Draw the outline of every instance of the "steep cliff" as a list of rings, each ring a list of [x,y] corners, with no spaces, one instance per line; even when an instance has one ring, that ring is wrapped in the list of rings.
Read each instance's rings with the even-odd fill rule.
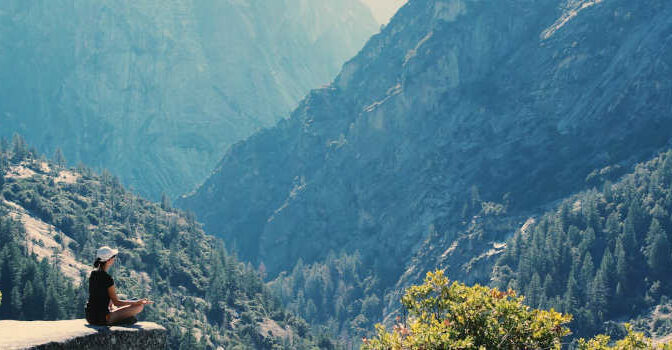
[[[166,348],[166,329],[154,323],[148,322],[143,322],[127,327],[100,327],[88,325],[85,319],[77,320],[53,321],[0,321],[0,349],[36,349],[45,350],[68,349],[74,350],[81,349],[102,349],[147,350],[161,350]]]
[[[491,243],[503,240],[527,213],[587,186],[585,179],[593,170],[616,164],[625,169],[669,143],[671,123],[672,81],[663,78],[670,75],[672,3],[656,0],[641,2],[619,1],[504,0],[495,3],[472,0],[413,0],[406,4],[383,31],[371,38],[363,50],[346,65],[331,86],[312,91],[288,119],[232,147],[209,179],[192,195],[181,200],[181,206],[194,210],[209,230],[234,243],[244,257],[264,262],[272,274],[288,268],[300,257],[308,262],[323,259],[330,250],[360,250],[365,261],[375,267],[387,283],[393,283],[432,243],[432,237],[445,237],[450,244],[466,232],[481,203],[501,204],[509,227],[496,231],[481,244],[461,244],[446,252],[454,259],[449,268],[451,278],[467,278],[466,261],[497,248]]]
[[[191,190],[209,174],[229,145],[246,137],[259,128],[270,126],[290,112],[309,89],[328,83],[338,72],[344,61],[356,53],[377,27],[368,9],[356,0],[335,1],[327,0],[238,1],[188,0],[167,1],[157,0],[84,2],[7,0],[0,5],[0,124],[0,135],[9,136],[19,132],[41,151],[50,154],[59,146],[73,166],[80,161],[97,168],[107,168],[120,175],[123,182],[156,199],[164,191],[174,196]]]

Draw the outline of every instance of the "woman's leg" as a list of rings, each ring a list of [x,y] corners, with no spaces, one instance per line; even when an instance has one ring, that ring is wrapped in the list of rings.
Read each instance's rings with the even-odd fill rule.
[[[133,306],[128,306],[120,308],[108,314],[108,323],[112,324],[136,315],[142,311],[144,306],[142,305],[131,305]]]

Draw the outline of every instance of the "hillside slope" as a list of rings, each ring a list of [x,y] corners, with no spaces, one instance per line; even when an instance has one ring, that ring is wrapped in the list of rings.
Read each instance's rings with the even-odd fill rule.
[[[206,178],[229,146],[261,128],[270,126],[287,115],[310,89],[326,84],[334,78],[345,60],[355,54],[378,28],[368,9],[357,0],[288,0],[274,1],[154,0],[74,2],[61,0],[47,1],[6,0],[0,6],[0,124],[0,136],[10,137],[17,131],[41,151],[50,154],[59,146],[73,165],[81,161],[94,168],[108,168],[136,190],[157,200],[164,191],[173,197],[191,190]]]
[[[412,259],[421,257],[431,237],[445,237],[452,241],[481,209],[481,201],[506,210],[506,220],[522,225],[527,214],[588,186],[584,179],[593,171],[612,164],[625,170],[668,144],[670,140],[672,97],[669,60],[672,54],[672,3],[664,1],[545,1],[507,0],[494,3],[471,0],[410,0],[379,35],[375,35],[355,58],[348,62],[332,85],[311,92],[289,119],[232,147],[209,179],[195,193],[178,202],[182,207],[194,210],[209,232],[220,234],[246,258],[265,263],[271,275],[292,267],[299,256],[307,263],[324,259],[331,250],[361,251],[363,261],[379,273],[383,286],[395,283]],[[491,242],[502,242],[512,231],[507,228],[491,232],[484,244],[464,244],[444,253],[451,255],[450,277],[466,280],[470,277],[464,263],[495,248]],[[410,272],[408,282],[422,276],[424,271]],[[488,278],[487,269],[478,278]],[[604,176],[620,175],[618,170]]]
[[[264,286],[257,271],[228,254],[219,240],[205,234],[193,217],[171,208],[168,203],[156,204],[128,192],[120,184],[119,180],[108,173],[98,175],[85,168],[67,169],[46,161],[27,149],[18,136],[11,150],[0,149],[0,289],[2,296],[0,319],[53,320],[84,317],[84,305],[88,296],[88,276],[97,246],[108,245],[120,248],[119,261],[110,271],[118,291],[127,297],[147,297],[155,301],[138,317],[159,323],[167,328],[169,348],[237,348],[276,349],[314,348],[317,343],[308,332],[310,328],[305,321],[286,312]]]
[[[672,222],[669,215],[672,210],[672,151],[668,151],[653,159],[636,166],[635,170],[614,184],[606,182],[600,190],[593,189],[571,196],[551,210],[535,218],[534,223],[517,232],[507,243],[492,272],[492,284],[501,288],[512,288],[526,295],[527,303],[534,307],[554,308],[574,315],[574,328],[578,335],[589,335],[596,331],[601,331],[605,321],[629,319],[644,315],[654,309],[649,324],[641,322],[637,325],[657,336],[667,336],[672,328],[669,306],[654,308],[660,304],[667,304],[672,294],[672,282],[669,277],[672,272]]]

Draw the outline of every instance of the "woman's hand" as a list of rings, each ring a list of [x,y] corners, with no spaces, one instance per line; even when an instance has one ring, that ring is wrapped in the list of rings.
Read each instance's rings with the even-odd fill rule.
[[[134,303],[136,305],[142,305],[150,304],[154,303],[150,300],[145,298],[139,300]]]

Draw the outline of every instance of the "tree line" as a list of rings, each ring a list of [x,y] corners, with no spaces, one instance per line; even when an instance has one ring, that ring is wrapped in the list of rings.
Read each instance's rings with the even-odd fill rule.
[[[62,152],[56,151],[51,161],[32,148],[18,135],[11,141],[0,139],[0,291],[4,294],[0,310],[0,319],[36,320],[43,319],[84,318],[84,304],[88,295],[88,271],[82,271],[78,287],[61,273],[57,264],[51,265],[47,259],[27,250],[25,226],[11,215],[17,206],[36,219],[53,228],[48,234],[65,249],[70,250],[79,262],[92,262],[97,246],[108,245],[120,248],[120,262],[111,270],[118,291],[129,296],[147,296],[156,302],[139,316],[163,324],[168,330],[168,348],[208,349],[223,348],[295,349],[316,348],[320,343],[329,348],[331,340],[322,336],[314,336],[305,320],[285,310],[264,284],[257,270],[228,253],[221,241],[205,234],[193,215],[172,208],[166,197],[159,205],[128,192],[117,177],[104,170],[99,174],[82,165],[68,169]],[[288,332],[285,336],[268,333],[261,325],[274,323]],[[31,176],[9,176],[18,169],[27,169]],[[57,181],[61,174],[71,175],[71,181]]]
[[[536,307],[554,308],[574,315],[573,326],[578,335],[589,335],[604,329],[608,320],[625,317],[634,318],[652,306],[667,302],[672,293],[672,252],[671,248],[672,234],[672,151],[665,153],[646,163],[638,165],[634,171],[615,184],[606,181],[600,190],[594,189],[572,196],[553,210],[536,219],[536,223],[524,231],[519,231],[508,241],[506,249],[493,270],[492,285],[501,288],[511,288],[525,294],[529,305]],[[672,330],[672,322],[668,320],[660,324],[660,334]]]

